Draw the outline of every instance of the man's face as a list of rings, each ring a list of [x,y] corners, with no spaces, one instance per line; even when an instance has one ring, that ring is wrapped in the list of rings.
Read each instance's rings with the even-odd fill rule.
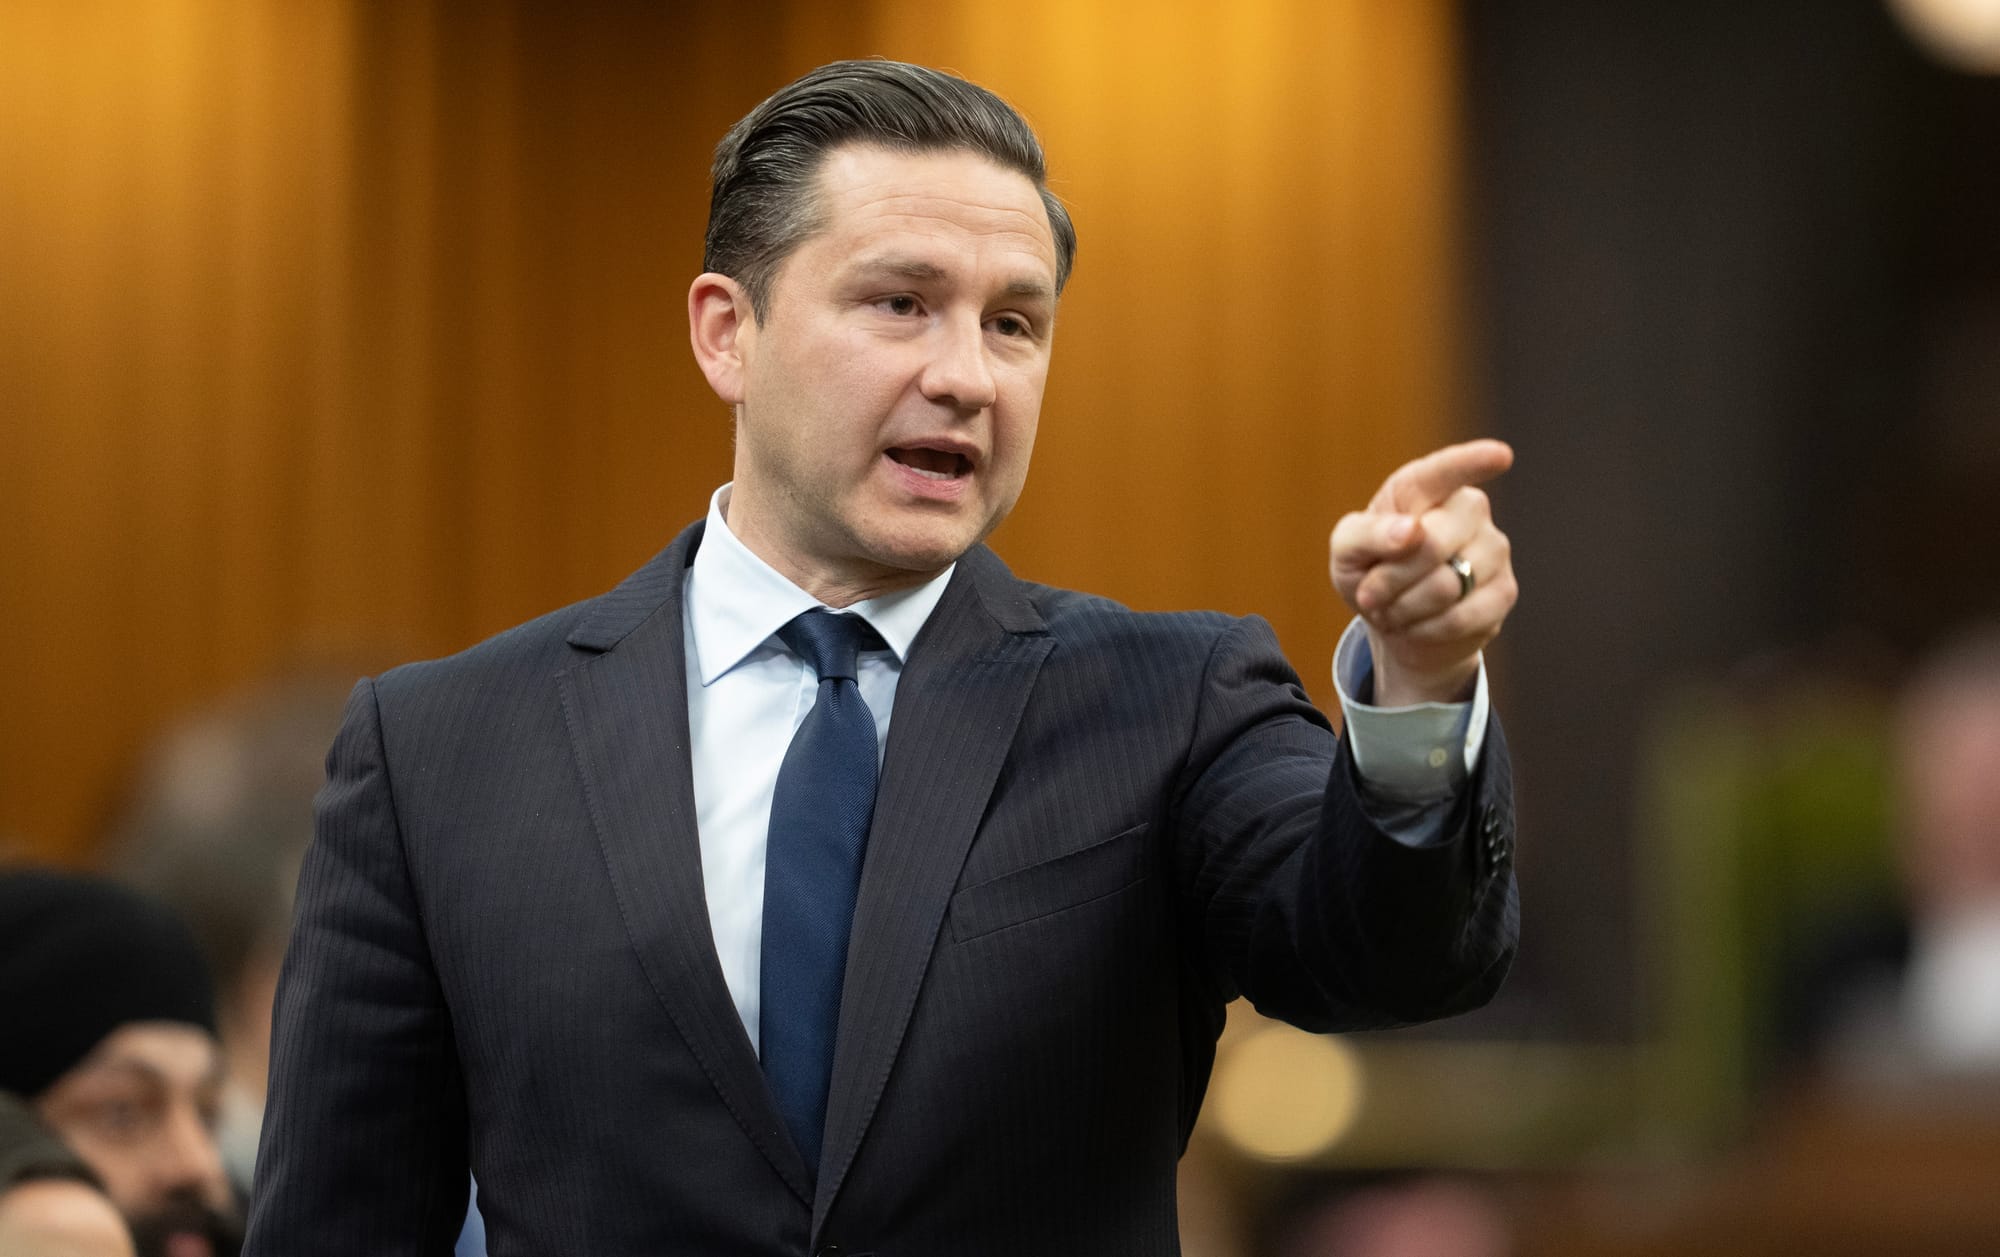
[[[830,153],[819,176],[820,229],[795,249],[777,272],[761,323],[744,318],[737,333],[737,449],[728,523],[745,544],[807,590],[851,599],[919,582],[943,569],[995,527],[1018,499],[1028,468],[1049,361],[1056,305],[1054,241],[1038,191],[1029,179],[970,152],[908,154],[857,144]]]
[[[89,1056],[58,1079],[37,1102],[40,1118],[96,1173],[132,1227],[141,1255],[162,1254],[166,1257],[210,1257],[231,1252],[240,1241],[240,1223],[213,1135],[223,1075],[214,1038],[198,1028],[177,1023],[149,1022],[124,1025],[105,1038]]]
[[[1907,839],[1904,856],[1913,895],[1925,913],[1947,915],[1966,910],[1984,910],[2000,898],[2000,688],[1990,682],[1967,684],[1950,694],[1934,696],[1906,716],[1899,751]]]

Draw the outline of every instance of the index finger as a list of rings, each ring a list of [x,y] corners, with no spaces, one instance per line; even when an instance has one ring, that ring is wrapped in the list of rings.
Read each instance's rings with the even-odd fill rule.
[[[1515,457],[1510,446],[1496,439],[1483,438],[1442,448],[1406,464],[1390,475],[1377,498],[1378,504],[1403,513],[1420,513],[1444,502],[1457,489],[1490,481],[1510,468]]]

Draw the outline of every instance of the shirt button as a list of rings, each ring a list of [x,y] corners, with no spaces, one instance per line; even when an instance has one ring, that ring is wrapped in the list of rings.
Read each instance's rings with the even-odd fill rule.
[[[1430,767],[1434,769],[1443,768],[1447,760],[1447,753],[1444,748],[1432,748],[1427,758]]]

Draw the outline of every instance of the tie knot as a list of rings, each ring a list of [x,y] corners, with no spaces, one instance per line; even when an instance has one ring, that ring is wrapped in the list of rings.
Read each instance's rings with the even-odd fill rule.
[[[834,613],[822,608],[814,608],[799,615],[778,630],[780,639],[811,666],[821,681],[836,678],[854,680],[857,676],[857,656],[860,650],[879,647],[882,641],[866,621],[855,615]]]

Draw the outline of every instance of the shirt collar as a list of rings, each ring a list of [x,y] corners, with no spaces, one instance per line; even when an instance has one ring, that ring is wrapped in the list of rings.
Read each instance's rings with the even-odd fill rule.
[[[732,485],[724,484],[712,495],[705,529],[687,580],[688,622],[700,684],[706,687],[750,657],[784,625],[804,611],[822,604],[749,550],[729,529],[724,515]],[[900,664],[906,661],[909,647],[940,600],[956,564],[919,586],[858,602],[843,610],[862,616],[884,641]]]

